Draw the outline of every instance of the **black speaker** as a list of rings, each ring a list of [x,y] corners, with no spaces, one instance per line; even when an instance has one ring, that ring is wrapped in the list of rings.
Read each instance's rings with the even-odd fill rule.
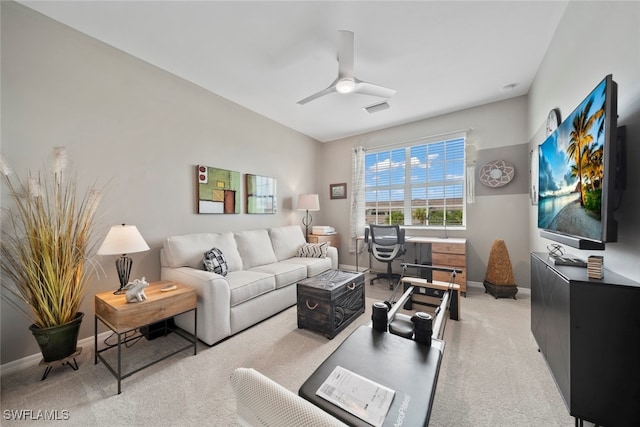
[[[175,326],[174,320],[175,319],[171,318],[164,321],[159,322],[144,326],[140,328],[140,333],[148,340],[152,340],[159,337],[164,336],[172,331]]]

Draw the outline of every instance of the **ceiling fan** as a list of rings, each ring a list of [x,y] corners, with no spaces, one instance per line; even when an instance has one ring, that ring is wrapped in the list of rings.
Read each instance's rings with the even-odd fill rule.
[[[338,54],[338,77],[332,82],[330,86],[308,97],[298,101],[298,104],[303,105],[311,101],[331,93],[337,92],[342,94],[357,93],[390,99],[396,92],[396,90],[363,81],[356,78],[354,71],[354,33],[346,30],[339,30],[340,36],[340,44]]]

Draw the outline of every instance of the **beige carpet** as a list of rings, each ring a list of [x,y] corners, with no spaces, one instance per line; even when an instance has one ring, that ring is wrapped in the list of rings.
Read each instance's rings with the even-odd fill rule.
[[[467,297],[461,300],[462,319],[458,322],[448,321],[444,337],[446,345],[430,426],[574,426],[574,419],[570,417],[549,371],[530,331],[530,293],[520,290],[516,299],[495,299],[480,288],[468,288]]]
[[[235,421],[235,401],[228,379],[235,367],[252,367],[295,392],[316,367],[359,325],[369,323],[371,302],[388,298],[384,283],[368,289],[367,313],[332,340],[297,327],[295,306],[213,347],[200,344],[197,357],[186,351],[123,380],[123,393],[118,396],[114,378],[101,363],[93,365],[92,348],[85,348],[79,359],[80,369],[74,372],[69,367],[56,367],[45,381],[39,381],[44,369],[36,366],[2,377],[1,391],[2,425],[129,426],[164,426],[233,425]],[[448,321],[445,336],[447,343],[430,426],[573,426],[573,420],[568,414],[529,330],[529,296],[521,292],[518,300],[506,299],[495,300],[478,288],[470,288],[467,297],[462,300],[462,321]],[[128,362],[142,360],[149,355],[182,342],[173,337],[167,340],[140,341],[126,350],[125,357]],[[31,410],[30,420],[45,409],[69,420],[50,423],[42,420],[16,421],[9,419],[7,410],[19,415],[19,410]]]

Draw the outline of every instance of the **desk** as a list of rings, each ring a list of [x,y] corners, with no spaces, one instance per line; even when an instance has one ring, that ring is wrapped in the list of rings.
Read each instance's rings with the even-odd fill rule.
[[[382,426],[393,426],[401,421],[404,426],[424,426],[428,425],[445,343],[437,339],[432,339],[432,345],[428,346],[388,333],[377,331],[367,326],[360,326],[326,359],[301,387],[299,391],[300,396],[351,426],[370,426],[348,412],[314,394],[337,365],[396,391],[396,395]]]
[[[431,264],[435,266],[457,267],[461,269],[462,273],[456,275],[455,283],[459,285],[461,294],[466,296],[466,284],[467,280],[466,271],[466,238],[445,238],[414,236],[405,236],[405,244],[412,243],[417,250],[417,245],[431,245]],[[435,281],[449,282],[450,278],[450,273],[438,271],[433,271],[433,275],[432,279]],[[359,271],[358,250],[359,241],[364,241],[364,236],[356,237],[356,271]],[[369,258],[369,269],[371,265],[371,258]]]

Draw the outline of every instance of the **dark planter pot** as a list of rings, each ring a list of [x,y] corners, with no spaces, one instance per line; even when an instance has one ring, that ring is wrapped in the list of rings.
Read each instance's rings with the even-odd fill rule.
[[[74,320],[62,325],[45,328],[40,328],[34,324],[29,327],[39,346],[45,362],[51,362],[61,360],[71,355],[76,351],[79,331],[84,314],[82,312],[78,312]]]

